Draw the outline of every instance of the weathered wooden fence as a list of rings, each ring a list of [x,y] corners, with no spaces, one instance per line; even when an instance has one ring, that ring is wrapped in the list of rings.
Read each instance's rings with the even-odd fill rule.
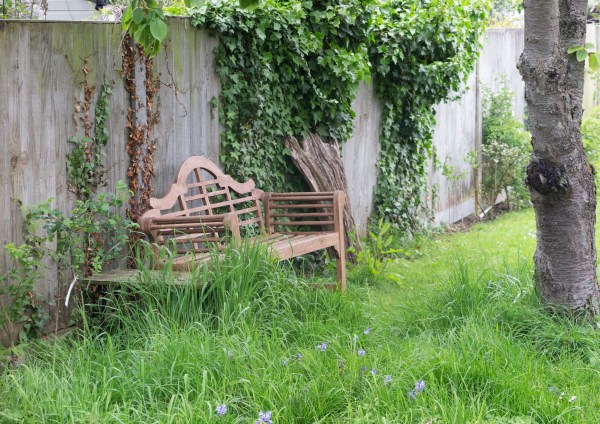
[[[499,88],[500,78],[504,78],[514,93],[513,106],[516,116],[524,117],[524,86],[516,66],[524,44],[523,29],[491,29],[486,32],[483,49],[476,68],[466,84],[466,90],[459,101],[437,106],[436,125],[433,142],[438,164],[430,168],[430,185],[432,189],[432,203],[436,222],[452,223],[475,212],[475,191],[473,170],[465,159],[470,150],[479,151],[481,145],[482,129],[482,101],[484,86],[494,91]]]
[[[108,122],[110,135],[106,161],[110,190],[118,180],[125,180],[128,163],[125,127],[128,109],[132,105],[122,75],[122,36],[119,24],[86,22],[0,22],[0,208],[5,222],[0,227],[0,274],[4,273],[9,264],[3,248],[8,243],[21,241],[22,214],[11,199],[16,198],[27,204],[35,204],[52,197],[54,206],[66,211],[73,199],[66,187],[66,153],[70,150],[68,138],[83,133],[76,128],[73,118],[74,106],[82,97],[82,68],[89,68],[88,80],[98,88],[106,79],[112,83],[111,116]],[[159,95],[160,120],[153,131],[157,146],[154,165],[155,193],[165,193],[179,164],[190,155],[206,155],[215,161],[219,157],[219,128],[218,111],[212,106],[220,93],[219,81],[215,73],[213,51],[218,41],[202,31],[194,30],[185,19],[173,19],[170,24],[167,48],[156,59],[155,72],[162,82]],[[515,111],[520,116],[524,111],[523,88],[515,66],[523,44],[522,30],[492,30],[487,32],[485,46],[476,71],[469,79],[468,89],[460,101],[438,106],[434,144],[439,161],[455,171],[453,177],[432,166],[429,180],[435,194],[433,203],[437,221],[452,222],[474,212],[473,175],[464,158],[470,150],[477,149],[481,142],[481,83],[494,87],[496,75],[505,73],[515,93]],[[365,234],[367,220],[372,211],[373,196],[377,175],[376,162],[378,157],[381,108],[371,86],[362,84],[354,104],[356,114],[354,137],[343,146],[343,160],[346,168],[354,214],[361,234]],[[57,289],[55,270],[49,270],[39,288],[40,294],[48,300],[57,298],[60,304],[63,289]]]
[[[37,204],[49,198],[53,199],[53,206],[66,211],[74,199],[67,189],[66,172],[66,155],[70,148],[67,140],[73,135],[82,135],[82,130],[77,130],[73,117],[75,103],[82,98],[83,67],[89,68],[88,80],[98,88],[106,79],[112,83],[112,94],[110,98],[111,117],[108,121],[109,137],[106,162],[110,190],[120,180],[125,180],[129,160],[126,150],[126,116],[131,103],[122,78],[121,26],[107,23],[57,22],[0,22],[0,209],[4,222],[0,227],[0,276],[10,264],[3,247],[7,244],[21,241],[22,213],[11,199],[21,199],[25,205]],[[168,46],[156,61],[155,72],[162,82],[159,94],[160,121],[153,131],[157,144],[155,168],[155,188],[158,193],[164,193],[181,162],[191,155],[205,155],[217,160],[219,151],[219,131],[218,112],[211,107],[211,99],[218,97],[220,86],[214,70],[213,52],[217,40],[200,31],[191,28],[185,20],[173,20],[170,26]],[[63,304],[64,282],[57,284],[57,270],[49,269],[38,288],[39,294],[51,303]],[[54,306],[48,311],[54,315]]]

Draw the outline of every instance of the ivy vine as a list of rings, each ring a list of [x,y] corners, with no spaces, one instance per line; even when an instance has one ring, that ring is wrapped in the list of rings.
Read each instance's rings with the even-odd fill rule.
[[[439,1],[410,1],[392,2],[378,9],[371,28],[370,57],[376,84],[376,92],[383,105],[382,115],[381,148],[378,179],[375,196],[375,205],[377,213],[405,229],[414,229],[420,226],[426,213],[427,179],[427,158],[432,154],[432,139],[435,122],[434,105],[455,98],[462,89],[462,85],[473,69],[479,56],[480,42],[486,24],[487,4],[482,0],[461,1],[443,0]]]
[[[367,52],[365,43],[369,7],[359,0],[343,3],[292,1],[283,3],[269,2],[252,11],[240,9],[234,1],[207,5],[192,17],[192,25],[205,26],[217,32],[221,42],[216,52],[217,72],[221,80],[220,119],[224,128],[221,141],[221,162],[228,172],[241,179],[253,178],[259,187],[269,190],[281,191],[300,187],[302,180],[287,157],[282,138],[292,135],[298,137],[313,132],[342,141],[348,139],[353,130],[351,105],[358,83],[369,75]]]
[[[135,228],[134,224],[119,213],[128,197],[127,186],[121,182],[116,184],[117,193],[97,193],[98,186],[105,185],[106,170],[104,164],[105,150],[109,137],[107,121],[110,116],[109,97],[111,93],[111,84],[105,80],[99,91],[94,112],[92,106],[95,90],[86,77],[91,71],[84,59],[82,91],[84,97],[76,103],[73,119],[78,129],[83,128],[83,135],[72,137],[68,140],[75,146],[65,159],[69,190],[77,196],[73,207],[68,213],[52,207],[53,200],[49,199],[37,205],[25,206],[21,201],[15,200],[23,212],[22,243],[18,245],[11,243],[4,247],[12,262],[7,272],[0,276],[0,296],[7,295],[8,301],[0,304],[0,337],[12,343],[18,340],[22,342],[42,334],[49,317],[45,305],[55,306],[56,330],[62,306],[58,301],[63,294],[61,286],[63,276],[80,277],[101,271],[103,266],[122,257],[122,250],[126,243],[130,232]],[[55,265],[60,275],[57,280],[56,299],[48,301],[37,294],[36,287],[50,265]]]
[[[83,137],[72,136],[68,141],[74,145],[73,150],[67,154],[67,176],[69,190],[75,194],[78,199],[89,199],[99,186],[103,186],[107,184],[104,165],[105,149],[108,142],[109,134],[106,122],[110,115],[110,108],[108,98],[112,92],[110,82],[104,81],[99,91],[95,109],[95,117],[94,134],[91,133],[92,127],[89,119],[90,99],[94,89],[84,79],[84,101],[77,104],[76,108],[82,116],[80,118],[85,128],[85,133]]]
[[[224,129],[221,136],[221,162],[228,173],[241,180],[253,178],[262,189],[281,191],[302,189],[302,179],[288,158],[282,139],[289,136],[301,137],[311,132],[344,144],[352,134],[354,113],[351,107],[359,82],[373,77],[378,95],[383,104],[379,179],[376,192],[376,213],[404,228],[413,228],[422,222],[426,195],[426,161],[431,149],[432,133],[435,121],[433,105],[451,98],[474,67],[486,18],[487,0],[398,0],[382,3],[371,0],[299,0],[281,1],[269,0],[254,10],[241,10],[233,0],[204,5],[192,14],[192,25],[215,31],[221,40],[216,52],[216,65],[222,88],[219,104],[220,119]]]

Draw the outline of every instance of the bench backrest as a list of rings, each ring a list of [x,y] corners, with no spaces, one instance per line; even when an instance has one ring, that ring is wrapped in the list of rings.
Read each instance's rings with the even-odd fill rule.
[[[217,165],[207,158],[199,156],[193,156],[184,161],[178,171],[176,179],[166,196],[162,198],[150,198],[150,207],[157,212],[152,215],[166,217],[205,215],[221,215],[232,212],[238,212],[240,227],[252,224],[257,224],[261,232],[264,228],[263,217],[259,202],[263,192],[255,188],[255,183],[251,180],[244,183],[239,183],[224,173]]]

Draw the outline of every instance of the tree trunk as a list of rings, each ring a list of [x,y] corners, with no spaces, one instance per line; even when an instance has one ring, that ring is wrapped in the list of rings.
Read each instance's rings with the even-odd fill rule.
[[[340,190],[348,194],[348,187],[343,165],[340,156],[339,148],[336,142],[327,143],[321,140],[320,136],[310,133],[302,142],[302,147],[295,138],[291,137],[285,140],[286,147],[290,149],[293,162],[304,176],[311,189],[316,192]],[[345,241],[347,248],[352,247],[355,253],[347,253],[347,259],[352,262],[356,262],[356,253],[360,251],[360,242],[356,233],[356,228],[351,209],[350,197],[346,195],[344,211]]]
[[[529,187],[536,216],[537,246],[534,258],[536,283],[543,302],[548,305],[557,307],[568,313],[598,313],[599,299],[596,271],[595,222],[596,197],[593,171],[583,150],[581,131],[584,63],[578,62],[574,54],[567,54],[567,48],[585,45],[587,0],[525,0],[525,47],[518,66],[525,82],[525,94],[531,125],[533,151],[527,170],[526,183]]]

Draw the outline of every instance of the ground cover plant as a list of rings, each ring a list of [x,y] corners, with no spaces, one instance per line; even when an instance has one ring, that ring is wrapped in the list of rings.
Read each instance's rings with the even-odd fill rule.
[[[97,313],[81,333],[56,342],[40,341],[30,346],[26,363],[13,369],[4,369],[0,377],[0,422],[231,422],[379,422],[500,423],[597,422],[599,418],[600,335],[595,328],[545,313],[533,293],[531,259],[535,242],[532,210],[503,215],[494,222],[475,225],[469,233],[437,236],[411,245],[411,259],[400,259],[394,266],[403,283],[350,284],[348,297],[310,288],[281,264],[271,262],[259,251],[249,249],[237,255],[230,251],[219,270],[210,271],[214,283],[209,290],[153,285],[149,274],[142,288],[107,299],[104,314]],[[167,271],[158,281],[170,278]]]

